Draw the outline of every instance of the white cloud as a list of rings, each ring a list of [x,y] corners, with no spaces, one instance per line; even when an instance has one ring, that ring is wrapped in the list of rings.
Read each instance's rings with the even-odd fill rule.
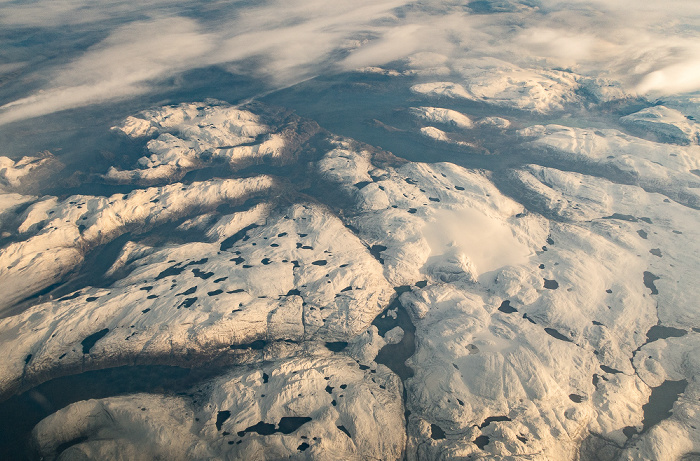
[[[325,72],[381,65],[405,58],[410,66],[432,55],[433,67],[422,66],[420,75],[434,73],[442,75],[467,67],[475,59],[493,57],[525,67],[570,67],[584,74],[601,75],[622,81],[628,88],[659,95],[700,89],[699,62],[700,2],[632,0],[540,0],[541,7],[488,15],[471,15],[461,2],[435,0],[413,3],[406,0],[357,0],[349,3],[326,0],[272,0],[251,6],[237,1],[212,1],[198,7],[209,12],[194,19],[181,17],[192,4],[173,0],[108,0],[98,4],[84,0],[41,0],[23,4],[0,0],[0,23],[15,27],[55,27],[61,24],[104,24],[110,34],[75,60],[56,66],[43,90],[0,107],[0,123],[148,92],[162,79],[190,69],[219,64],[270,82],[271,87],[283,87]],[[127,24],[110,30],[120,20]]]
[[[14,0],[0,0],[0,24],[10,27],[52,27],[81,24],[120,18],[136,18],[144,13],[150,15],[160,8],[171,8],[179,3],[173,0],[142,0],[137,2],[130,0],[102,0],[98,2],[82,0],[40,0],[20,3]]]
[[[193,60],[197,60],[212,47],[212,37],[197,30],[197,26],[193,21],[180,18],[165,18],[155,20],[132,23],[117,30],[104,41],[86,52],[83,56],[56,72],[51,87],[25,98],[20,99],[0,107],[0,124],[62,110],[143,93],[149,90],[147,82],[188,68]]]
[[[700,91],[700,60],[698,58],[674,64],[666,67],[662,69],[651,72],[644,77],[637,87],[637,90],[641,93],[657,93],[661,94],[672,93],[687,93]]]

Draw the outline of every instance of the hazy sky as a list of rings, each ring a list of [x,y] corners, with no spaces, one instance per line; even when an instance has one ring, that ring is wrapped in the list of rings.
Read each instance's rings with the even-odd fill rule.
[[[163,79],[191,70],[219,64],[229,71],[264,79],[271,88],[283,87],[316,75],[405,60],[425,51],[451,69],[470,65],[468,61],[489,55],[525,67],[564,67],[588,75],[599,75],[618,80],[629,90],[653,96],[700,90],[700,2],[684,0],[601,0],[479,1],[466,8],[463,2],[444,1],[362,0],[347,2],[319,0],[181,2],[169,0],[135,1],[40,0],[29,2],[0,0],[0,41],[0,79],[20,78],[30,82],[26,94],[7,96],[0,83],[0,124],[94,103],[137,96],[155,90]],[[12,42],[12,36],[30,39]],[[41,41],[42,34],[52,38]]]

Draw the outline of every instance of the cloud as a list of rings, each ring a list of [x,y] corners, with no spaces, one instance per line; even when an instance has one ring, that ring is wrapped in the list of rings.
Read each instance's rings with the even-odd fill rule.
[[[662,5],[652,0],[583,0],[523,2],[500,0],[494,14],[476,14],[459,1],[360,0],[337,3],[329,0],[267,0],[251,6],[247,2],[216,0],[197,5],[173,0],[107,0],[98,3],[78,0],[41,0],[23,4],[0,0],[0,23],[21,30],[28,28],[94,30],[105,27],[97,42],[80,55],[58,53],[50,62],[54,64],[42,90],[0,106],[0,124],[85,105],[152,92],[162,80],[184,71],[216,65],[263,80],[274,90],[317,75],[369,66],[380,66],[399,59],[415,66],[427,56],[440,64],[428,69],[424,64],[420,74],[457,72],[470,66],[475,59],[492,57],[524,67],[569,67],[580,73],[611,78],[640,93],[663,94],[700,90],[700,74],[697,61],[700,30],[700,2],[669,0]],[[33,71],[29,65],[19,71],[30,77]]]
[[[700,59],[695,58],[690,60],[674,64],[649,73],[642,79],[637,88],[640,93],[647,94],[687,93],[700,91]]]
[[[56,72],[51,87],[30,96],[12,102],[0,107],[0,124],[63,110],[144,93],[149,90],[148,82],[187,69],[193,60],[197,60],[213,47],[211,36],[200,32],[193,21],[181,18],[166,18],[132,23],[118,29],[104,41],[89,50],[78,59]]]
[[[206,21],[180,17],[162,17],[149,20],[132,22],[116,29],[104,40],[90,48],[79,58],[55,70],[48,86],[38,93],[14,101],[0,107],[0,124],[71,108],[142,94],[152,90],[157,81],[186,70],[256,58],[257,67],[237,69],[269,80],[273,85],[284,86],[317,74],[335,52],[350,49],[357,44],[350,39],[367,30],[372,30],[372,22],[392,17],[391,10],[403,4],[403,0],[357,1],[352,4],[294,0],[287,2],[274,2],[261,7],[243,9],[236,15],[226,14],[221,21]],[[76,7],[77,2],[63,2],[64,6]]]
[[[164,8],[171,11],[179,3],[172,0],[143,0],[138,2],[130,0],[102,0],[98,2],[82,0],[41,0],[21,3],[14,0],[0,0],[0,24],[9,27],[54,27],[104,21],[116,18],[137,18],[145,13],[149,15],[156,13],[159,9]]]

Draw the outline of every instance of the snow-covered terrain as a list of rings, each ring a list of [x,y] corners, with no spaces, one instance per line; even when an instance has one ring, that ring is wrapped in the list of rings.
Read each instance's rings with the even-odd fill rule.
[[[700,461],[700,0],[654,0],[354,0],[176,1],[0,0],[0,460],[135,460],[656,461]]]
[[[180,178],[190,171],[216,162],[228,164],[234,169],[265,162],[284,165],[292,160],[298,146],[315,133],[318,128],[314,123],[300,122],[298,118],[288,114],[271,111],[261,115],[224,104],[210,105],[186,103],[177,106],[142,112],[137,117],[131,116],[112,129],[132,138],[151,138],[146,146],[150,155],[139,158],[133,170],[120,170],[112,166],[105,175],[106,179],[114,182],[148,184]],[[278,126],[274,129],[267,125],[267,121],[276,122]]]
[[[674,328],[698,341],[700,337],[693,329],[700,320],[695,301],[700,294],[693,280],[700,259],[684,251],[697,237],[698,217],[683,206],[635,186],[617,185],[603,179],[536,166],[512,171],[513,179],[521,182],[527,201],[551,220],[524,211],[520,205],[501,195],[483,175],[446,164],[429,165],[409,164],[384,174],[359,190],[357,204],[366,211],[352,218],[361,235],[374,245],[381,245],[386,274],[393,284],[412,285],[427,278],[429,285],[400,297],[416,327],[417,353],[408,360],[416,375],[407,381],[409,418],[409,458],[434,459],[471,456],[494,459],[511,456],[539,459],[570,459],[576,456],[590,431],[622,446],[626,441],[625,427],[642,427],[643,408],[654,385],[638,376],[631,362],[656,325]],[[357,168],[369,166],[356,158],[351,164]],[[691,431],[685,444],[696,443]],[[646,216],[636,216],[641,206]],[[445,250],[435,253],[440,242]]]
[[[672,109],[664,106],[656,106],[646,108],[634,113],[621,118],[621,122],[635,130],[643,136],[655,137],[660,141],[681,144],[681,145],[700,144],[700,126],[693,120],[677,110]]]
[[[558,125],[537,125],[520,130],[519,134],[528,140],[527,146],[537,155],[555,157],[558,161],[573,162],[596,167],[602,172],[608,170],[607,174],[613,176],[622,181],[637,184],[650,191],[660,192],[672,199],[695,208],[700,208],[700,177],[696,173],[700,167],[700,147],[696,145],[692,146],[679,146],[644,140],[613,129],[599,129],[575,128]]]
[[[491,105],[539,113],[545,113],[562,110],[569,106],[582,104],[588,98],[591,102],[598,103],[627,97],[624,91],[604,80],[587,78],[569,71],[524,68],[502,60],[486,58],[471,60],[457,64],[451,71],[461,77],[456,81],[433,81],[414,85],[411,89],[414,93],[435,98],[461,99],[485,103]],[[434,78],[442,77],[441,72],[435,72]],[[429,75],[434,72],[424,72],[423,75]]]
[[[96,246],[104,244],[127,232],[144,232],[157,226],[180,218],[192,212],[215,208],[225,203],[230,204],[243,203],[246,199],[269,191],[274,185],[274,178],[260,176],[246,179],[215,180],[184,186],[178,183],[162,187],[136,190],[130,194],[107,197],[83,196],[72,196],[62,201],[54,197],[45,197],[27,208],[15,233],[20,239],[7,245],[0,254],[0,290],[7,294],[0,302],[0,309],[7,307],[36,292],[61,281],[63,277],[83,262],[85,253]]]
[[[33,442],[43,459],[93,459],[170,460],[215,459],[243,460],[258,459],[337,459],[352,460],[375,459],[399,460],[404,449],[405,437],[404,431],[388,430],[403,418],[400,380],[385,367],[380,366],[375,370],[361,370],[356,362],[343,356],[333,356],[328,351],[320,355],[267,363],[255,368],[244,367],[191,390],[188,395],[169,397],[143,394],[79,402],[61,410],[40,423],[33,431]],[[77,439],[85,440],[65,450],[60,446]]]
[[[43,420],[32,432],[33,447],[45,459],[155,458],[300,459],[676,459],[700,449],[697,352],[700,347],[696,244],[700,227],[696,201],[698,145],[668,145],[617,131],[542,125],[504,132],[541,163],[510,166],[498,181],[491,172],[445,163],[408,162],[354,140],[316,131],[324,143],[312,145],[297,127],[313,125],[293,116],[290,130],[262,123],[252,107],[185,104],[141,113],[118,128],[131,136],[148,136],[154,171],[167,166],[169,184],[110,196],[32,197],[6,192],[3,218],[25,203],[21,218],[3,224],[10,239],[0,254],[5,309],[53,284],[69,281],[94,250],[115,241],[120,246],[99,284],[86,283],[58,296],[27,301],[0,321],[0,341],[6,356],[0,367],[0,394],[3,398],[59,376],[110,367],[146,364],[223,367],[224,375],[206,379],[182,395],[139,394],[76,402]],[[270,174],[179,183],[171,168],[198,169],[214,145],[252,143],[271,133],[280,133],[280,143],[303,153],[324,146],[316,157],[305,157],[307,181]],[[423,107],[411,111],[420,119],[460,132],[488,124],[505,131],[510,121],[497,117],[470,117],[453,110]],[[685,393],[670,402],[673,412],[655,422],[649,407],[668,385]],[[252,149],[243,156],[254,161],[270,152]],[[544,166],[552,158],[576,171]],[[447,131],[422,127],[435,140]],[[142,184],[140,168],[125,179]],[[509,195],[498,187],[507,179]]]

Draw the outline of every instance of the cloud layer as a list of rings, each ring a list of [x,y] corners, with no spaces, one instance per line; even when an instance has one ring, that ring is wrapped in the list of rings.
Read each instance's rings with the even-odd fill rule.
[[[82,30],[105,28],[92,45],[72,59],[56,50],[43,89],[0,106],[0,124],[76,107],[139,95],[153,90],[161,80],[185,71],[215,65],[265,80],[273,90],[320,74],[386,64],[398,60],[424,60],[428,56],[439,63],[433,71],[454,71],[478,58],[493,57],[527,67],[566,67],[585,74],[606,76],[621,81],[628,89],[652,96],[700,90],[700,3],[671,0],[662,5],[651,0],[619,1],[586,0],[522,2],[504,0],[473,2],[471,8],[454,1],[409,2],[405,0],[334,2],[326,0],[273,0],[253,5],[243,1],[214,1],[200,7],[170,0],[135,2],[131,0],[100,2],[99,6],[84,0],[41,0],[25,4],[0,0],[0,26],[19,32],[76,28]],[[0,69],[21,69],[25,78],[31,78],[32,69],[17,62],[0,62]]]

